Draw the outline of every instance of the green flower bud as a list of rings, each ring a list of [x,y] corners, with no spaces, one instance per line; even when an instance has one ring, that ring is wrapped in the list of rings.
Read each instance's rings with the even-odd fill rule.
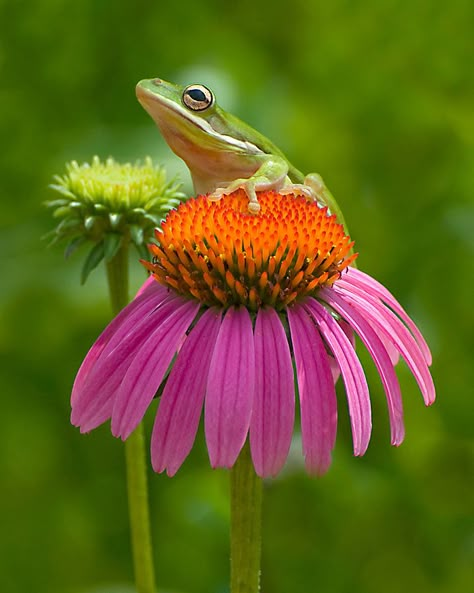
[[[103,162],[95,155],[91,164],[87,163],[80,165],[75,161],[66,164],[66,173],[62,176],[56,175],[50,187],[60,194],[59,198],[46,202],[46,206],[52,209],[54,218],[59,219],[58,225],[47,236],[53,244],[61,240],[67,240],[65,256],[69,257],[82,243],[91,242],[92,246],[86,258],[81,275],[82,283],[86,280],[90,272],[103,260],[110,261],[122,246],[132,243],[136,248],[141,258],[147,253],[146,245],[154,239],[154,229],[164,218],[170,209],[177,206],[186,196],[180,191],[181,183],[175,178],[167,182],[164,168],[154,165],[151,158],[147,157],[144,164],[121,164],[110,158]]]

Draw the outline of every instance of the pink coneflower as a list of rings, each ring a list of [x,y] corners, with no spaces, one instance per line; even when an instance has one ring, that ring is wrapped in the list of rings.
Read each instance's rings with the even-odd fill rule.
[[[354,348],[354,331],[371,354],[382,381],[388,405],[392,445],[399,445],[404,437],[402,401],[394,366],[400,354],[414,375],[427,406],[433,402],[436,394],[428,367],[431,363],[429,348],[415,325],[389,291],[368,275],[350,266],[356,256],[351,254],[352,243],[340,224],[323,208],[302,198],[267,192],[259,194],[260,214],[248,214],[246,196],[239,190],[215,203],[202,196],[188,201],[170,213],[156,234],[157,244],[150,247],[154,262],[144,264],[152,274],[132,302],[109,324],[88,353],[76,377],[72,395],[72,423],[86,433],[111,418],[112,434],[125,440],[138,425],[161,385],[162,392],[152,433],[151,454],[154,471],[175,474],[193,446],[203,407],[205,435],[212,467],[232,467],[249,435],[252,459],[258,476],[276,476],[286,461],[294,427],[296,378],[301,416],[302,447],[308,472],[322,474],[329,468],[336,437],[337,417],[335,382],[342,375],[347,397],[355,455],[364,455],[371,435],[371,408],[367,380]]]

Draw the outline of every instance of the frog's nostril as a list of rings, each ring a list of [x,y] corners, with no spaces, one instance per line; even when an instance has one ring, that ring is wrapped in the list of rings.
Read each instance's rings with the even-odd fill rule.
[[[156,78],[152,80],[152,83],[157,86],[159,86],[162,82],[162,80],[158,78]]]

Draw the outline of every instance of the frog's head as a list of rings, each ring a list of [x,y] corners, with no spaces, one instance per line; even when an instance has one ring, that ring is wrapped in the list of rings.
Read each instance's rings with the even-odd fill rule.
[[[232,115],[227,113],[218,106],[213,92],[207,87],[201,84],[193,84],[186,86],[177,85],[158,78],[142,80],[137,84],[136,91],[138,100],[156,123],[169,146],[179,156],[189,158],[190,152],[221,151],[228,151],[247,154],[261,151],[249,141],[248,133],[242,133],[246,125]]]

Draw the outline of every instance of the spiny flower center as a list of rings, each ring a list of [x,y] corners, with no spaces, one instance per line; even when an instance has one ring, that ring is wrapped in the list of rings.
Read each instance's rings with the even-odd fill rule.
[[[248,199],[241,189],[216,202],[210,201],[204,195],[189,200],[170,212],[160,229],[156,230],[157,245],[150,245],[153,261],[143,263],[159,282],[170,287],[180,294],[193,297],[208,306],[221,306],[243,305],[253,311],[266,304],[280,310],[299,298],[315,294],[320,287],[332,285],[342,272],[355,258],[356,254],[350,255],[352,242],[334,216],[329,216],[326,209],[302,197],[284,196],[272,191],[260,193],[258,197],[261,209],[257,215],[248,213]]]

